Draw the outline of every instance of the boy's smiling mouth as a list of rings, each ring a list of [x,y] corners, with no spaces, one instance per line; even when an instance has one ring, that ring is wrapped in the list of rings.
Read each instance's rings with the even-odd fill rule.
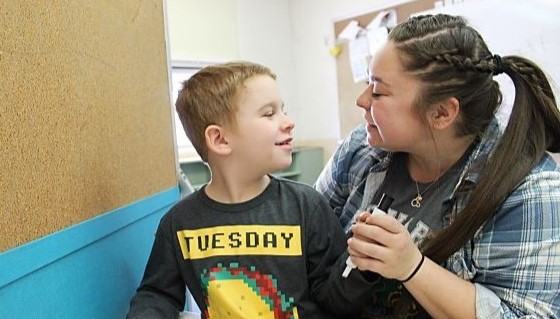
[[[290,142],[294,139],[291,138],[289,138],[285,140],[280,142],[275,143],[275,145],[288,145],[292,143]]]

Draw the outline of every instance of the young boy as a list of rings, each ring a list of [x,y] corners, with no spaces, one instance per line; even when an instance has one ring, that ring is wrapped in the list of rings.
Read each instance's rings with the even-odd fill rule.
[[[128,318],[176,318],[184,306],[186,287],[192,293],[204,318],[334,318],[322,310],[318,303],[329,304],[325,300],[338,297],[328,280],[334,263],[346,250],[345,236],[339,223],[325,199],[310,186],[274,177],[269,174],[287,167],[291,164],[293,121],[284,113],[284,104],[273,73],[267,67],[247,62],[233,62],[203,68],[184,83],[176,103],[177,110],[185,131],[201,158],[208,163],[213,175],[210,182],[175,205],[161,220],[141,285],[132,300]]]

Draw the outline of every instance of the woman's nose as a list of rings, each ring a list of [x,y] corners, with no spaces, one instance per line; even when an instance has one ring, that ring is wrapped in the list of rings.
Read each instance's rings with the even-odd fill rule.
[[[370,86],[368,85],[357,98],[355,102],[357,106],[365,110],[369,110],[371,107],[372,99]]]

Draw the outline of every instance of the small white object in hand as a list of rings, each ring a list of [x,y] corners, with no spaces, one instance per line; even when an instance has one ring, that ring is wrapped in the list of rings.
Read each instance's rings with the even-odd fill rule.
[[[349,256],[346,261],[346,267],[343,272],[342,275],[342,277],[347,278],[351,271],[353,269],[357,267],[352,261],[350,256]]]
[[[350,256],[349,256],[346,261],[346,266],[342,274],[342,277],[347,278],[349,275],[352,269],[353,269],[357,267],[352,261]],[[377,207],[371,211],[370,212],[371,215],[381,215],[386,213]]]

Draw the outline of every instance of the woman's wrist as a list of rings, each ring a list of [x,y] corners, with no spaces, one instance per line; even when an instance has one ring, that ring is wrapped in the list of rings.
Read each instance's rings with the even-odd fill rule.
[[[409,276],[402,280],[399,280],[403,283],[405,283],[411,280],[418,272],[422,266],[424,262],[425,257],[422,253],[421,255],[421,258],[417,265]]]

